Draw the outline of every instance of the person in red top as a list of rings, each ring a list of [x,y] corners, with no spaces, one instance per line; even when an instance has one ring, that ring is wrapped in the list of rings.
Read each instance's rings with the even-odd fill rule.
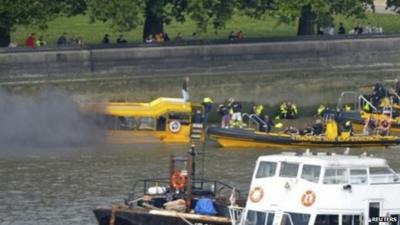
[[[33,33],[26,39],[25,43],[26,47],[30,48],[34,48],[35,46],[36,41],[35,37],[35,33]]]

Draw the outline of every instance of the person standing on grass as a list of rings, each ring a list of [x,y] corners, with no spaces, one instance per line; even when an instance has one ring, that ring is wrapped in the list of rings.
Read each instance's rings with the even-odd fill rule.
[[[342,22],[339,23],[338,34],[346,34],[346,31],[344,27]]]
[[[110,43],[109,36],[108,34],[105,34],[104,38],[103,36],[102,44],[104,45],[108,45]]]
[[[67,41],[66,37],[67,33],[64,32],[58,39],[57,42],[57,46],[60,47],[65,47],[67,45]]]
[[[35,48],[36,41],[35,37],[35,33],[33,33],[26,39],[25,43],[26,47],[31,48]]]
[[[184,102],[187,102],[189,99],[189,93],[188,89],[189,90],[188,86],[189,82],[189,77],[185,77],[185,79],[182,85],[182,90],[181,90]]]

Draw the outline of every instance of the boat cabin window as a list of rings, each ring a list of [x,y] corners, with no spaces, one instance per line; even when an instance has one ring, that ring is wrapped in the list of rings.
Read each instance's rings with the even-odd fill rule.
[[[303,165],[302,171],[301,178],[311,182],[318,183],[320,175],[321,167],[322,166],[310,165]]]
[[[280,173],[280,177],[286,177],[293,178],[297,177],[299,166],[300,165],[296,163],[292,163],[282,162],[281,164]]]
[[[171,112],[169,115],[169,120],[178,120],[182,125],[186,125],[190,124],[190,114],[188,113],[183,113]]]
[[[370,183],[389,183],[394,182],[399,180],[398,176],[391,171],[388,167],[370,167],[369,170],[370,179]]]
[[[310,219],[310,215],[309,214],[291,213],[285,213],[282,218],[281,224],[279,225],[308,225]]]
[[[353,184],[366,184],[367,182],[367,170],[365,169],[350,169],[350,183]]]
[[[342,215],[342,225],[363,225],[361,224],[360,215]]]
[[[154,118],[150,117],[139,117],[137,120],[137,129],[140,130],[154,130],[155,126],[155,122]]]
[[[338,215],[334,215],[320,214],[321,215],[317,215],[314,225],[339,225],[339,219]]]
[[[123,117],[121,116],[116,118],[114,126],[115,129],[124,130],[135,130],[136,126],[136,122],[135,118],[131,117]]]
[[[156,126],[156,122],[154,118],[150,117],[134,117],[114,116],[106,116],[103,122],[106,126],[108,129],[123,130],[154,130]]]
[[[325,170],[325,174],[323,183],[326,184],[343,184],[347,183],[347,178],[346,174],[347,170],[346,169],[338,168],[326,168]]]
[[[260,178],[271,177],[275,176],[275,175],[277,164],[276,162],[267,162],[263,161],[265,162],[260,162],[258,168],[256,175],[256,178]]]
[[[157,131],[165,131],[166,127],[166,117],[167,116],[163,115],[157,118]]]
[[[274,213],[268,213],[250,210],[248,210],[247,213],[246,219],[244,225],[272,225],[273,223],[274,217]]]

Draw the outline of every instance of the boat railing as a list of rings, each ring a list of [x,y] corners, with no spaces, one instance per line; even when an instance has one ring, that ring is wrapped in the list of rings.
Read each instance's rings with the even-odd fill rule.
[[[378,109],[368,100],[362,95],[359,95],[358,100],[358,107],[360,110],[363,109],[364,104],[365,105],[367,105],[373,109],[373,111],[378,111]]]
[[[239,198],[241,193],[232,186],[220,181],[215,180],[203,179],[192,179],[192,190],[206,190],[207,187],[207,193],[213,194],[215,196],[220,196],[224,191],[226,195],[230,195],[234,191]],[[168,189],[170,185],[170,178],[156,178],[152,179],[146,179],[138,180],[134,183],[133,190],[129,195],[129,201],[145,195],[150,187],[164,187]]]
[[[232,225],[244,225],[249,224],[246,222],[246,218],[248,209],[242,207],[234,206],[232,206],[232,205],[228,207],[229,211],[230,219]],[[282,213],[278,213],[282,216],[281,219],[283,221],[278,221],[279,224],[295,225],[293,221],[292,216],[288,213],[284,212],[280,212]],[[264,213],[267,215],[267,219],[269,214],[274,214],[277,212],[262,210],[264,211],[259,211]],[[263,222],[268,222],[266,221],[265,221]],[[253,223],[252,223],[250,224],[255,224]]]
[[[257,129],[255,130],[259,130],[262,126],[267,126],[267,123],[266,125],[265,121],[255,114],[252,114],[244,113],[242,117],[243,117],[243,121],[246,117],[249,125],[246,127]]]
[[[357,92],[351,91],[345,91],[343,92],[342,92],[338,100],[337,107],[338,109],[342,109],[345,103],[346,99],[349,99],[350,97],[352,106],[351,109],[354,110],[358,110],[360,109],[358,105],[358,98],[359,94]]]
[[[232,225],[240,225],[244,215],[245,208],[236,206],[229,206],[228,209],[229,209],[229,213],[231,222]]]

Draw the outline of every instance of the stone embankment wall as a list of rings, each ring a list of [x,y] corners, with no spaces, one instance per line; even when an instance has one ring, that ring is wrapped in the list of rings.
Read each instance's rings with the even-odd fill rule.
[[[193,99],[198,102],[205,95],[211,96],[220,102],[232,95],[242,101],[263,103],[273,106],[284,100],[292,100],[304,107],[313,107],[320,103],[335,104],[340,93],[348,90],[365,92],[369,90],[362,87],[381,81],[395,79],[400,72],[400,37],[390,37],[386,38],[294,41],[262,43],[240,43],[213,45],[156,47],[116,48],[101,49],[11,52],[0,52],[0,84],[11,91],[38,90],[45,86],[62,87],[81,95],[146,101],[159,96],[179,97],[181,84],[184,76],[191,76],[190,86]]]

